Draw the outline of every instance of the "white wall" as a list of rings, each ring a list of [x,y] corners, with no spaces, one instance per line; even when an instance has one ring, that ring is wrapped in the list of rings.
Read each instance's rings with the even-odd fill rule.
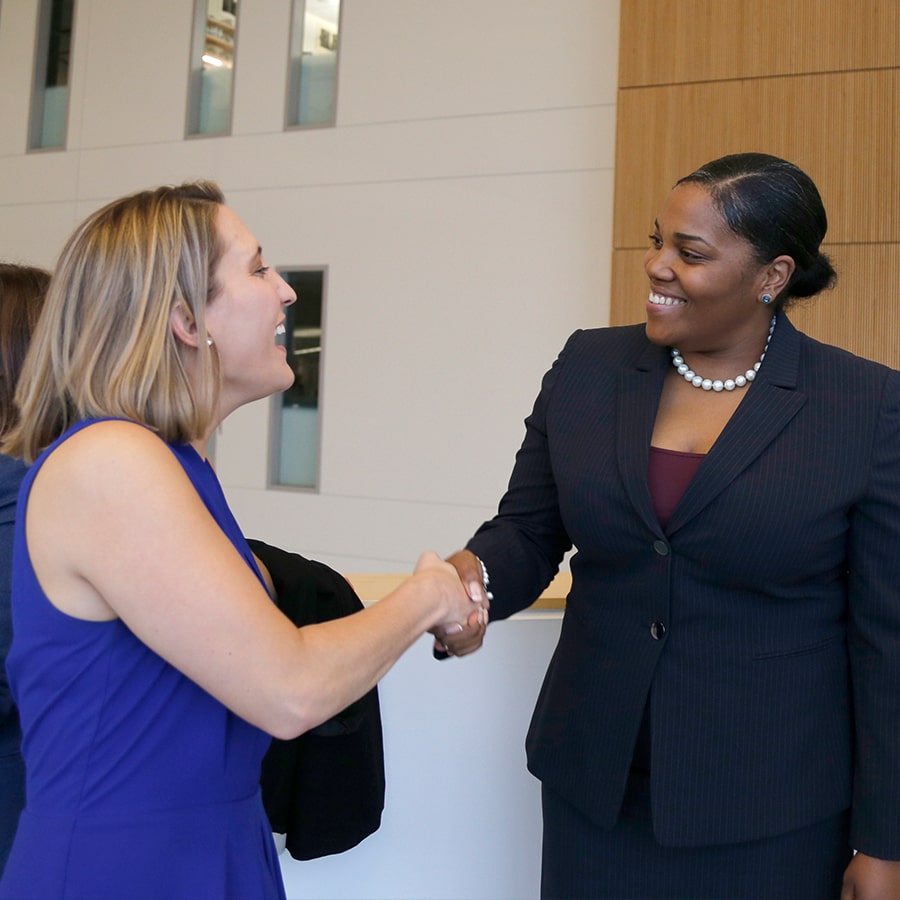
[[[406,571],[426,545],[448,554],[496,505],[541,377],[572,329],[608,321],[618,5],[614,0],[455,0],[345,1],[341,21],[337,127],[285,132],[282,127],[288,55],[290,0],[254,0],[241,6],[232,136],[183,140],[191,22],[190,3],[178,0],[139,5],[109,0],[78,0],[72,65],[68,150],[25,153],[37,0],[3,0],[0,17],[0,257],[51,266],[63,240],[82,216],[110,198],[150,185],[206,176],[220,181],[229,200],[259,237],[273,266],[329,266],[324,353],[321,484],[319,493],[267,490],[269,403],[245,409],[224,425],[216,446],[217,466],[239,519],[250,534],[308,553],[347,571]]]
[[[215,179],[260,239],[272,266],[329,266],[323,363],[321,483],[319,493],[267,489],[269,403],[261,402],[238,412],[224,425],[216,441],[216,467],[245,533],[323,560],[346,572],[406,571],[426,546],[445,554],[454,551],[496,506],[541,378],[573,328],[608,322],[618,24],[618,0],[345,0],[341,20],[337,126],[333,128],[283,131],[291,0],[249,0],[241,3],[232,136],[184,139],[192,5],[185,0],[139,4],[108,0],[77,0],[67,150],[25,153],[38,0],[0,1],[0,258],[50,266],[72,227],[102,202],[143,187],[201,177]],[[385,828],[355,852],[307,868],[322,873],[310,896],[519,896],[521,883],[504,879],[522,866],[517,844],[533,848],[538,830],[535,784],[524,774],[521,741],[550,646],[525,654],[504,637],[524,625],[496,625],[482,657],[438,669],[419,647],[384,682],[390,784]],[[423,781],[432,786],[443,815],[427,819],[457,867],[423,880],[424,860],[410,888],[387,878],[417,862],[424,834],[414,795]],[[445,783],[440,762],[456,747],[482,774]],[[441,680],[433,696],[445,728],[421,728],[423,681]],[[466,870],[488,832],[496,858]],[[536,893],[536,858],[524,874]],[[516,813],[520,789],[532,814]],[[510,680],[521,666],[528,676]]]

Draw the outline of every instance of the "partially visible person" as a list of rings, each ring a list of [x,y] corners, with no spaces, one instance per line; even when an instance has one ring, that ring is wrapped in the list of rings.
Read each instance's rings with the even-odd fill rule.
[[[259,793],[260,762],[273,736],[288,739],[322,723],[372,688],[404,650],[426,631],[484,624],[484,605],[466,594],[453,568],[431,553],[423,554],[412,578],[372,607],[334,621],[297,628],[273,605],[266,579],[228,507],[204,449],[220,421],[240,406],[288,388],[294,377],[278,339],[295,292],[265,263],[259,243],[213,184],[204,182],[141,192],[106,205],[77,228],[60,255],[16,393],[20,416],[0,448],[32,464],[22,484],[17,511],[13,571],[13,642],[7,665],[13,695],[21,712],[27,800],[0,888],[2,898],[53,897],[276,900],[285,897],[276,852]]]
[[[3,872],[25,798],[25,775],[21,752],[21,734],[18,713],[11,696],[6,676],[5,663],[11,639],[10,586],[16,497],[27,468],[22,461],[0,454],[0,876]],[[39,268],[0,262],[0,436],[6,434],[18,418],[13,398],[19,375],[50,279],[49,273]]]
[[[676,182],[652,226],[645,261],[648,289],[646,324],[573,333],[543,382],[498,513],[451,559],[467,585],[489,576],[494,620],[533,603],[572,546],[572,582],[558,643],[543,684],[527,739],[528,767],[542,782],[544,825],[542,895],[546,898],[786,898],[802,900],[900,900],[900,373],[812,339],[793,328],[788,312],[792,305],[831,286],[836,274],[821,247],[828,224],[816,184],[797,165],[764,153],[741,153],[714,160]],[[478,646],[480,632],[437,637],[454,653]]]

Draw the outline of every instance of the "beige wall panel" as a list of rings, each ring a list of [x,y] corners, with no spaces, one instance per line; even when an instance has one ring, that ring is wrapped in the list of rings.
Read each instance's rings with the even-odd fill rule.
[[[838,283],[834,290],[799,304],[789,314],[798,328],[819,340],[842,347],[864,357],[877,360],[894,368],[900,368],[900,309],[895,301],[896,274],[900,269],[900,245],[894,244],[825,246],[839,274]],[[611,324],[618,325],[645,321],[644,305],[649,289],[643,266],[644,250],[628,249],[614,251],[612,269]]]
[[[283,0],[254,0],[239,7],[233,102],[232,134],[239,135],[279,132],[284,128],[291,26],[291,5]]]
[[[27,145],[34,62],[34,40],[37,30],[38,0],[21,0],[13,2],[0,2],[0,109],[0,157],[24,152]]]
[[[895,0],[854,0],[847,2],[812,0],[684,0],[665,3],[660,0],[621,0],[620,46],[628,50],[620,54],[619,87],[626,87],[891,67],[900,62],[900,4]]]
[[[619,0],[557,0],[551,5],[533,0],[457,0],[453,2],[423,2],[419,0],[391,0],[387,2],[346,2],[341,15],[338,125],[344,127],[370,123],[473,115],[505,111],[585,106],[615,103]]]
[[[898,132],[898,93],[900,89],[900,69],[620,90],[617,118],[616,178],[614,247],[644,246],[648,228],[673,182],[710,159],[733,151],[760,150],[789,158],[806,170],[820,187],[830,217],[829,240],[835,243],[900,241],[900,136]]]
[[[184,137],[186,100],[190,56],[192,4],[179,0],[157,0],[152,4],[123,3],[119,0],[81,0],[76,4],[70,79],[70,109],[67,145],[69,149],[133,145],[179,140]]]

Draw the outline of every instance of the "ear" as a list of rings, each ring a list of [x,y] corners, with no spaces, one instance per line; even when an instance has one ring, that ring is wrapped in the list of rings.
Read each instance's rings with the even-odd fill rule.
[[[764,270],[760,292],[769,294],[773,297],[777,297],[787,285],[795,269],[795,260],[786,254],[775,258]]]
[[[177,340],[190,347],[197,348],[199,341],[197,326],[193,314],[183,301],[179,301],[173,307],[170,313],[170,326]]]

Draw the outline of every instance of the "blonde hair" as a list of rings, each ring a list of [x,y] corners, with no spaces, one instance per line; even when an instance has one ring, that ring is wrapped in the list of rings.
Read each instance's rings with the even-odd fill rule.
[[[84,221],[66,243],[50,283],[44,308],[15,395],[22,416],[3,442],[2,451],[30,461],[75,422],[92,417],[126,417],[154,429],[168,442],[186,442],[204,436],[214,425],[219,382],[216,358],[206,341],[205,307],[218,291],[213,274],[223,251],[216,226],[217,212],[225,197],[215,183],[202,181],[137,193],[110,203]],[[176,339],[170,326],[170,313],[180,303],[196,325],[199,338],[196,384],[190,382],[184,363],[185,346]]]

